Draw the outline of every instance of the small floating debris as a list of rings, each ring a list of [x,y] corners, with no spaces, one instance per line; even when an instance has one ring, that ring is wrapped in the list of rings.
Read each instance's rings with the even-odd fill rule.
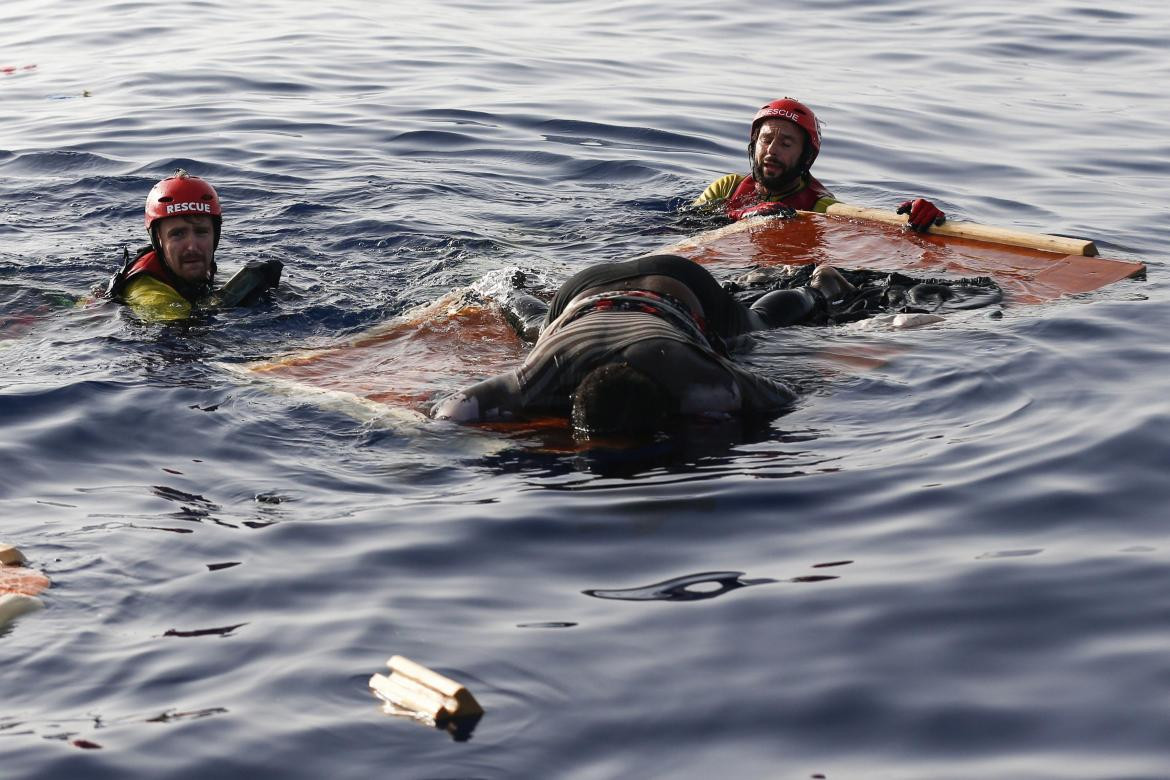
[[[795,583],[809,583],[829,581],[838,579],[838,576],[826,575],[805,575],[791,578],[789,581]]]
[[[852,330],[876,330],[885,329],[902,330],[923,327],[946,321],[946,317],[941,315],[924,313],[899,313],[897,314],[881,314],[849,324]]]
[[[5,565],[22,565],[26,562],[26,558],[20,550],[13,545],[0,542],[0,564]]]
[[[247,623],[241,623],[227,626],[201,629],[188,630],[170,629],[164,632],[163,636],[170,637],[179,637],[184,638],[210,636],[228,637],[237,629],[247,625]]]
[[[50,580],[42,573],[36,570],[15,565],[11,566],[0,566],[0,594],[17,594],[27,596],[36,596],[50,586]]]
[[[211,707],[198,710],[179,712],[181,711],[168,710],[155,717],[146,718],[144,722],[151,723],[165,723],[182,720],[194,719],[198,719],[215,715],[228,714],[228,709],[221,707]]]
[[[384,711],[388,714],[410,717],[448,731],[458,740],[465,740],[485,712],[465,686],[402,656],[396,655],[387,660],[387,665],[391,671],[391,675],[373,674],[369,680],[369,686],[377,696],[385,702]]]
[[[0,542],[0,631],[18,617],[43,608],[43,602],[35,596],[50,586],[50,580],[41,572],[24,566],[27,560],[23,553],[11,544]]]
[[[981,554],[976,557],[977,560],[997,559],[1027,557],[1038,555],[1045,551],[1041,548],[1035,548],[1033,549],[1021,549],[994,551]]]
[[[596,598],[635,601],[673,601],[680,602],[710,599],[747,586],[776,583],[776,579],[768,578],[744,579],[744,572],[736,571],[719,571],[698,573],[674,578],[642,587],[623,589],[589,589],[581,592]]]
[[[25,566],[27,559],[19,549],[9,544],[0,543],[0,595],[12,594],[33,597],[47,589],[51,583],[48,577],[39,571]]]
[[[6,593],[0,596],[0,632],[11,622],[21,616],[43,608],[43,603],[37,598],[17,593]]]

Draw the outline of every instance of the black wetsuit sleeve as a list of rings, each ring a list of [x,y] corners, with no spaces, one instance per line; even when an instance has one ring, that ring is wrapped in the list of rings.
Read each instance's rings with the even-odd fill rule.
[[[773,290],[753,302],[750,308],[761,320],[765,328],[775,328],[815,321],[823,318],[827,311],[827,302],[820,291],[806,286],[801,288]]]
[[[504,319],[523,341],[534,344],[539,335],[549,308],[549,304],[537,297],[530,294],[512,291],[499,302]]]

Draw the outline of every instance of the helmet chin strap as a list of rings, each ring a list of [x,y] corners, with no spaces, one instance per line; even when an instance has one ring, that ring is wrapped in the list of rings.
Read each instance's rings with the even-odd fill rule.
[[[160,260],[165,260],[164,253],[158,235],[158,230],[156,225],[151,225],[149,233],[150,239],[150,243]]]

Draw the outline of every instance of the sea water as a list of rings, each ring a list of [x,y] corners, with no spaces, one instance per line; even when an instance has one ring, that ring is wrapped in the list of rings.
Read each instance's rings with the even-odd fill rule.
[[[128,0],[75,4],[6,0],[0,19],[0,537],[17,545],[55,581],[40,610],[0,634],[0,773],[6,778],[708,778],[1170,778],[1170,540],[1167,533],[1170,328],[1164,249],[1170,239],[1170,13],[1159,3],[877,1],[866,3],[630,2],[609,0],[154,4]],[[753,369],[799,386],[797,409],[760,430],[717,427],[639,451],[584,451],[550,445],[546,437],[382,421],[244,380],[224,367],[334,343],[502,269],[521,268],[558,280],[586,265],[652,251],[694,232],[678,210],[720,174],[744,170],[747,123],[759,104],[788,94],[808,102],[823,120],[824,146],[814,171],[843,201],[888,209],[926,195],[955,219],[1094,239],[1105,256],[1146,262],[1149,276],[1040,306],[1010,306],[911,332],[804,327],[765,335],[748,359]],[[224,202],[223,271],[259,256],[285,262],[283,289],[270,303],[177,325],[151,325],[88,297],[144,238],[141,207],[150,185],[180,166],[215,183]],[[465,683],[487,711],[467,739],[384,713],[365,682],[398,652]],[[823,370],[816,355],[862,347],[888,356],[870,367]]]

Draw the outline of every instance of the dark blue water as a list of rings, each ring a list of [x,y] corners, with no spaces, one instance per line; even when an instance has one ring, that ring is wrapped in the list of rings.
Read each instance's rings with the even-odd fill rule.
[[[0,635],[0,773],[6,778],[399,777],[1170,778],[1170,618],[1166,604],[1170,329],[1163,249],[1170,240],[1170,14],[1151,1],[1109,11],[1088,3],[779,3],[484,2],[165,5],[112,1],[51,13],[30,0],[9,0],[0,11],[0,90],[0,539],[18,544],[54,581],[45,606]],[[757,105],[788,93],[809,102],[826,124],[817,173],[844,201],[889,208],[911,195],[928,194],[955,219],[1094,238],[1105,255],[1147,262],[1150,277],[1050,304],[965,316],[926,330],[793,329],[763,338],[751,365],[802,387],[799,408],[762,430],[704,429],[645,451],[562,452],[544,437],[397,424],[246,382],[222,367],[332,343],[503,267],[535,269],[556,280],[587,264],[656,249],[688,233],[676,210],[720,174],[743,169],[746,123]],[[283,260],[286,286],[276,301],[175,326],[143,325],[112,304],[76,303],[116,268],[122,246],[143,244],[141,208],[148,187],[180,165],[214,182],[226,206],[222,269],[256,256]],[[397,652],[466,682],[488,711],[467,740],[382,714],[365,681]],[[835,348],[881,349],[894,357],[871,370],[848,370],[819,358]]]

